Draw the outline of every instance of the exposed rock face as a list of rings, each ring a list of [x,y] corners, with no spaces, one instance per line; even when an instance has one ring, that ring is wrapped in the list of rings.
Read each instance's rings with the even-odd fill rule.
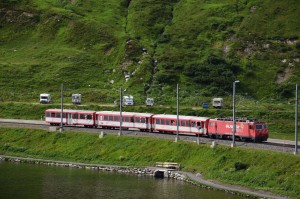
[[[17,10],[9,10],[5,8],[1,9],[0,10],[0,24],[11,23],[13,23],[19,25],[33,25],[39,22],[39,16],[36,14],[28,11],[28,12]]]

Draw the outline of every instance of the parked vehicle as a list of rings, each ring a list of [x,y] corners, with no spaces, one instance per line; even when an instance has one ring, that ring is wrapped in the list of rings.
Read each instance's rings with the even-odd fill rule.
[[[123,105],[128,106],[133,106],[134,104],[133,96],[129,95],[131,96],[123,96]]]
[[[202,108],[206,108],[205,109],[209,108],[209,103],[207,102],[203,102],[202,104]]]
[[[213,98],[212,102],[212,106],[215,108],[221,109],[223,106],[223,98]]]
[[[42,93],[44,94],[40,94],[40,103],[45,104],[47,104],[51,102],[51,95],[50,94]]]
[[[146,102],[146,106],[154,106],[154,99],[152,98],[147,98],[145,102]]]
[[[75,104],[81,104],[81,94],[72,94],[72,103]]]

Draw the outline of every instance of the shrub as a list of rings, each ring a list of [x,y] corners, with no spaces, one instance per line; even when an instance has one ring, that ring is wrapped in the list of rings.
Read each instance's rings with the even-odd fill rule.
[[[238,162],[237,161],[234,165],[234,167],[236,171],[245,170],[249,167],[249,165],[244,163]]]

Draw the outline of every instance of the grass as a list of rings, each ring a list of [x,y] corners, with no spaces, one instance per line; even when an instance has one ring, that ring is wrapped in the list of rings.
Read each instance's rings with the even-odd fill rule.
[[[188,105],[194,105],[198,97],[229,96],[232,88],[232,80],[240,79],[239,94],[260,100],[264,98],[285,100],[294,98],[294,85],[299,79],[299,25],[298,21],[300,4],[295,0],[291,0],[287,3],[259,0],[221,1],[170,0],[162,2],[157,0],[141,1],[116,0],[86,1],[77,0],[72,2],[52,0],[45,1],[35,0],[33,1],[4,1],[0,3],[3,8],[0,18],[1,22],[0,33],[0,99],[7,101],[34,101],[39,93],[49,93],[59,97],[60,85],[63,81],[69,93],[82,93],[87,102],[95,102],[110,103],[118,97],[118,90],[121,85],[125,89],[139,101],[143,102],[147,96],[154,97],[159,103],[168,104],[173,101],[175,87],[178,82]],[[291,75],[284,83],[276,83],[277,74],[282,74],[286,68],[291,68]],[[130,73],[131,79],[126,81],[124,76]],[[141,51],[145,48],[146,52]]]
[[[197,145],[193,143],[188,143],[182,142],[176,143],[166,140],[151,138],[106,136],[100,140],[97,135],[71,132],[59,133],[49,132],[41,130],[7,128],[0,128],[0,153],[6,155],[12,155],[17,156],[81,162],[104,164],[110,164],[134,166],[151,166],[160,161],[168,161],[180,163],[184,171],[200,172],[206,179],[214,179],[223,182],[233,184],[238,184],[252,188],[269,191],[279,194],[296,198],[300,194],[299,179],[299,172],[300,160],[298,156],[287,154],[256,150],[251,150],[240,148],[231,148],[219,146],[216,148],[212,149],[207,145]]]

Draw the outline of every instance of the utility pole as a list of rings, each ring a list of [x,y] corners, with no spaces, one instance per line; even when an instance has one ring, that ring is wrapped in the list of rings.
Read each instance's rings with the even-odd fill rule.
[[[120,101],[119,99],[120,103],[119,101],[120,109],[120,127],[119,134],[117,135],[121,136],[122,134],[122,85],[120,88]]]
[[[61,121],[60,132],[64,131],[63,130],[63,102],[64,98],[63,100],[64,96],[63,94],[64,86],[62,82],[61,87]]]
[[[177,122],[176,123],[177,127],[177,131],[175,139],[175,141],[176,143],[179,139],[179,84],[177,84],[177,98],[176,96],[177,100]]]
[[[296,93],[295,108],[295,149],[294,154],[296,155],[298,152],[298,103],[299,105],[298,100],[298,84],[296,84]]]
[[[237,80],[233,82],[233,123],[232,134],[233,134],[232,138],[232,142],[231,147],[234,147],[235,145],[235,139],[236,127],[235,112],[235,97],[236,83],[238,83],[241,81]]]

